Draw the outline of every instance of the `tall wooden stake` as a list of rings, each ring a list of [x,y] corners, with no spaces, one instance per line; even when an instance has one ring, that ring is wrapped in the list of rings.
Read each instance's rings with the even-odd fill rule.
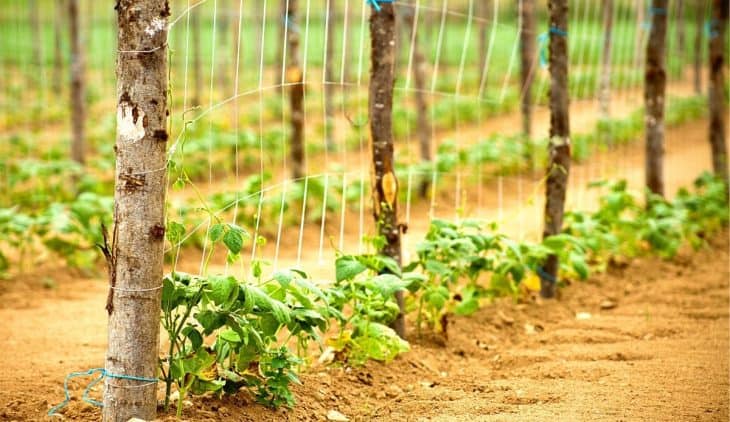
[[[296,23],[298,7],[298,0],[288,0],[288,8],[286,12],[287,38],[287,51],[288,55],[287,62],[286,81],[289,86],[291,117],[290,115],[292,132],[290,138],[290,152],[292,172],[292,179],[297,180],[303,178],[305,174],[304,151],[304,106],[303,102],[304,94],[303,73],[300,65],[299,52],[300,36],[299,29]]]
[[[118,15],[117,105],[117,125],[114,227],[111,239],[104,247],[109,266],[110,286],[107,308],[109,315],[108,347],[105,368],[107,375],[103,399],[103,417],[105,421],[126,422],[132,418],[151,420],[155,419],[157,404],[157,386],[153,379],[157,379],[161,296],[165,229],[166,158],[168,101],[167,32],[169,9],[168,0],[118,0],[116,8]],[[141,377],[141,381],[121,377]]]
[[[668,0],[652,0],[650,11],[651,19],[651,27],[646,52],[645,86],[644,95],[646,114],[645,122],[646,130],[646,185],[652,193],[664,196],[663,160],[664,150],[664,115],[666,83],[666,71],[665,66],[666,56],[665,52],[668,5]]]
[[[709,31],[709,100],[710,120],[709,135],[712,152],[712,158],[714,173],[726,183],[726,196],[728,192],[728,165],[726,139],[726,126],[727,106],[725,98],[725,77],[726,55],[726,34],[730,5],[727,0],[713,0],[712,15]]]
[[[328,150],[333,150],[335,146],[334,141],[334,80],[335,78],[333,66],[335,60],[334,56],[335,48],[335,31],[338,20],[336,19],[335,8],[335,4],[336,0],[326,0],[326,5],[327,21],[325,55],[325,83],[323,88],[324,92],[325,121],[326,131],[325,145]]]
[[[373,170],[373,184],[372,188],[374,215],[379,234],[385,238],[386,242],[381,252],[401,263],[401,226],[398,220],[397,198],[398,194],[398,184],[394,171],[394,147],[392,129],[392,118],[395,54],[396,19],[394,6],[390,3],[379,3],[380,10],[372,10],[370,20],[371,46],[371,75],[369,91],[369,108]],[[403,338],[405,334],[404,304],[402,292],[397,292],[396,298],[401,311],[393,325],[394,329]]]
[[[679,65],[677,70],[679,78],[682,78],[684,74],[685,59],[686,53],[685,18],[685,13],[684,0],[677,0],[676,23],[675,27],[677,36],[677,49],[676,54],[678,57]]]
[[[414,94],[416,106],[417,120],[417,131],[419,142],[419,147],[420,159],[425,162],[432,161],[432,127],[428,117],[429,109],[426,97],[426,69],[425,58],[420,45],[418,28],[419,24],[416,20],[415,15],[415,9],[408,7],[401,8],[403,15],[403,23],[407,33],[407,40],[411,42],[410,52],[412,53],[411,63],[415,89]],[[419,194],[421,198],[426,198],[430,182],[430,177],[424,177],[419,186]]]
[[[536,38],[535,23],[535,4],[534,0],[521,0],[519,4],[522,7],[520,11],[522,23],[522,28],[520,40],[521,64],[521,102],[522,124],[522,133],[529,146],[529,140],[532,134],[532,82],[535,69],[536,49],[535,42]],[[527,152],[528,158],[531,162],[531,154],[528,147]]]
[[[550,22],[549,67],[551,80],[550,91],[550,126],[549,159],[547,171],[545,217],[543,239],[560,233],[562,229],[563,215],[571,161],[569,111],[568,80],[568,0],[549,0],[548,4],[549,8]],[[545,298],[554,298],[559,266],[557,255],[550,255],[543,266],[541,273],[541,296]]]

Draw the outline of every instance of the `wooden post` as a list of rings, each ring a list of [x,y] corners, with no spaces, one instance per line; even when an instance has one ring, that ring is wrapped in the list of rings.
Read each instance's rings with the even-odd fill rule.
[[[651,19],[651,27],[646,52],[645,86],[644,95],[646,114],[645,120],[646,132],[646,185],[652,193],[664,196],[663,162],[664,148],[664,115],[666,83],[665,53],[668,0],[652,0],[650,11]]]
[[[170,13],[168,0],[118,0],[116,8],[118,14],[117,119],[114,230],[104,249],[109,266],[110,288],[107,305],[109,317],[108,346],[105,369],[107,374],[103,400],[103,421],[126,422],[132,418],[155,420],[157,404],[157,379],[161,296],[165,229],[166,157],[168,104],[167,27]],[[134,380],[121,377],[139,377]]]
[[[327,21],[325,55],[325,83],[323,88],[324,92],[325,122],[326,130],[325,147],[329,150],[335,149],[334,138],[334,81],[335,77],[333,68],[335,47],[335,37],[337,22],[335,10],[335,4],[336,0],[326,0],[326,5]]]
[[[371,75],[369,91],[369,108],[373,171],[373,185],[372,190],[374,216],[379,235],[383,236],[386,241],[381,253],[394,259],[401,265],[401,226],[398,220],[398,209],[397,205],[398,185],[394,170],[394,146],[392,130],[392,117],[395,55],[396,18],[394,5],[390,3],[378,3],[379,11],[374,6],[370,18],[371,50]],[[404,305],[402,292],[397,292],[396,298],[401,311],[393,325],[394,330],[403,338],[405,334]]]
[[[71,49],[71,110],[72,127],[71,158],[77,162],[83,164],[85,160],[85,97],[84,74],[84,57],[82,49],[82,42],[80,32],[80,27],[78,6],[79,0],[68,0],[69,12],[70,37]]]
[[[730,5],[727,0],[713,0],[712,15],[709,31],[709,99],[710,120],[709,135],[712,153],[712,158],[714,173],[726,183],[726,196],[728,192],[728,165],[726,139],[726,126],[727,106],[725,97],[726,35]]]
[[[410,7],[401,8],[403,15],[403,23],[409,39],[412,44],[410,50],[412,56],[411,61],[412,71],[414,82],[414,94],[416,106],[417,120],[417,131],[419,142],[419,147],[420,159],[425,162],[432,161],[432,127],[428,117],[429,109],[426,97],[426,66],[424,54],[420,47],[418,25],[415,15],[414,9]],[[423,177],[418,188],[420,198],[426,198],[430,184],[430,177]]]
[[[535,4],[534,0],[521,0],[519,4],[522,7],[520,11],[522,23],[522,29],[520,38],[521,68],[521,86],[522,90],[521,95],[522,131],[526,143],[529,146],[532,133],[532,84],[534,72],[536,52],[535,39],[536,41],[535,10]],[[531,162],[531,154],[528,148],[527,152],[528,158]]]
[[[562,231],[562,226],[567,187],[571,161],[570,141],[569,106],[568,83],[568,0],[548,0],[550,22],[549,67],[551,80],[550,91],[550,126],[549,161],[547,171],[545,216],[543,238],[558,234]],[[551,255],[547,259],[543,266],[541,273],[541,296],[545,298],[551,298],[555,297],[556,282],[558,274],[559,264],[557,256]]]
[[[287,34],[287,50],[288,54],[287,61],[286,81],[289,86],[289,90],[291,114],[290,118],[292,131],[290,138],[290,152],[292,172],[292,178],[297,181],[305,176],[304,149],[304,106],[303,102],[304,94],[303,74],[300,64],[299,54],[300,34],[297,24],[298,0],[288,0],[288,6],[285,23],[288,27]]]
[[[599,101],[601,117],[605,119],[610,118],[611,80],[611,67],[612,45],[613,15],[614,11],[613,0],[603,0],[603,17],[604,29],[603,42],[602,63],[599,94]]]
[[[686,53],[685,46],[686,48],[685,25],[685,15],[684,0],[677,0],[676,30],[677,40],[677,48],[676,55],[679,62],[678,75],[681,79],[684,74],[685,57]]]

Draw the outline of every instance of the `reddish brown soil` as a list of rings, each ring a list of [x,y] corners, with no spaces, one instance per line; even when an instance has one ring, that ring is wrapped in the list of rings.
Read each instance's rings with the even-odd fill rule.
[[[449,342],[412,338],[412,351],[388,364],[371,363],[362,368],[312,367],[302,375],[303,386],[295,388],[299,403],[294,410],[274,412],[254,404],[246,393],[222,400],[198,397],[184,413],[184,420],[201,421],[324,420],[326,413],[334,408],[354,420],[607,420],[689,420],[728,421],[728,348],[728,241],[726,232],[697,254],[686,251],[672,263],[653,258],[635,259],[627,269],[592,277],[589,281],[564,288],[560,300],[547,302],[501,300],[470,317],[452,319]],[[22,302],[17,296],[0,311],[6,358],[0,385],[0,420],[43,420],[47,409],[62,398],[61,381],[66,372],[99,365],[104,352],[105,315],[101,306],[104,286],[94,282],[69,282],[53,293],[44,293]],[[74,399],[63,413],[70,420],[97,420],[100,416],[98,409],[80,402],[82,383],[73,383]],[[601,303],[608,299],[617,305],[612,309],[601,309]],[[577,313],[589,313],[588,319],[576,318]]]

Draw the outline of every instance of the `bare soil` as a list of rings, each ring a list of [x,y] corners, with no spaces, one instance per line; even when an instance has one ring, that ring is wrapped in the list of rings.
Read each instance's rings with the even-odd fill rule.
[[[433,338],[410,338],[413,350],[389,364],[371,363],[361,368],[312,366],[302,374],[303,385],[295,388],[299,403],[294,410],[272,411],[257,405],[246,392],[224,399],[196,398],[184,412],[184,420],[324,420],[328,411],[336,410],[355,420],[658,420],[728,420],[729,416],[728,241],[726,232],[697,254],[687,250],[672,263],[651,258],[636,259],[627,267],[563,289],[560,300],[544,303],[528,297],[519,303],[498,301],[469,318],[452,318],[448,342]],[[106,346],[105,282],[45,263],[32,271],[0,283],[0,338],[4,338],[4,366],[0,381],[0,420],[45,420],[48,409],[63,399],[63,378],[70,372],[101,366]],[[705,120],[667,131],[668,187],[687,186],[698,172],[709,167],[709,150],[704,140]],[[583,184],[613,167],[637,188],[643,178],[640,143],[594,160],[594,166],[575,166],[575,178],[583,181],[570,190],[575,206],[589,206],[595,200]],[[524,190],[505,184],[498,209],[512,220],[505,228],[509,233],[530,233],[539,229],[539,218],[532,218],[532,207],[522,213],[534,182],[527,176],[519,176]],[[73,399],[62,415],[70,420],[96,420],[101,417],[98,409],[79,401],[87,380],[71,382]],[[430,206],[421,203],[413,208],[414,242],[425,227]],[[497,198],[488,197],[477,211],[495,213]],[[317,242],[319,231],[306,229],[305,242]],[[316,253],[308,250],[302,259],[315,267]],[[282,242],[282,250],[292,254],[297,241]],[[606,299],[617,305],[612,310],[600,307]],[[486,193],[495,191],[494,181],[484,187]],[[42,288],[51,277],[56,288]],[[354,238],[358,230],[348,229],[348,238]],[[160,416],[164,420],[174,420],[174,416]]]
[[[355,420],[428,421],[491,420],[642,420],[663,421],[684,420],[727,421],[729,416],[728,315],[728,232],[697,253],[687,250],[671,263],[655,258],[634,259],[626,269],[616,269],[564,288],[559,300],[544,302],[528,297],[519,303],[502,299],[467,318],[452,318],[448,342],[433,338],[410,338],[413,350],[387,365],[374,362],[360,368],[313,366],[302,375],[303,384],[295,389],[299,403],[293,410],[272,411],[255,404],[247,392],[226,399],[196,398],[184,412],[185,421],[228,421],[325,420],[329,410],[336,410]],[[91,281],[71,281],[56,291],[38,294],[32,301],[4,303],[0,316],[4,324],[0,332],[5,341],[3,375],[0,381],[0,420],[43,420],[49,407],[62,399],[62,378],[69,371],[98,366],[105,349],[104,285]],[[98,420],[99,410],[80,401],[82,382],[72,382],[73,401],[62,413],[69,420]],[[164,420],[174,420],[174,416],[160,416]]]

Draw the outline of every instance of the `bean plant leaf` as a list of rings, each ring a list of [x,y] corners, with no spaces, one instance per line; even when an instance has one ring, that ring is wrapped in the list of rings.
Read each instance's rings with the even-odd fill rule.
[[[347,255],[336,258],[335,264],[336,276],[336,281],[340,282],[344,280],[351,280],[368,268],[354,257]]]
[[[223,237],[223,241],[226,246],[231,253],[235,255],[239,254],[241,252],[243,245],[243,237],[240,231],[234,230],[228,230]]]
[[[206,296],[214,303],[220,306],[226,306],[233,302],[238,296],[238,283],[234,276],[211,276],[208,280],[208,287],[206,290]]]

